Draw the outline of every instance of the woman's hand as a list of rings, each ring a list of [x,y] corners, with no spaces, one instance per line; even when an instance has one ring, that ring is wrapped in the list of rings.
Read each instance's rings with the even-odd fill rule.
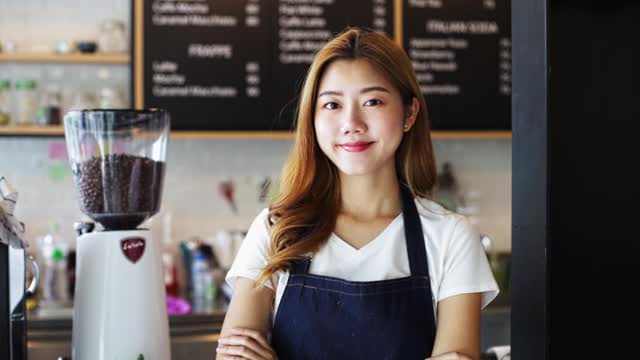
[[[431,357],[425,360],[473,360],[472,358],[468,356],[458,352],[450,352],[443,354],[433,357]]]
[[[246,328],[232,328],[229,335],[223,336],[218,339],[218,346],[216,350],[217,354],[223,355],[223,359],[237,359],[260,360],[277,360],[277,355],[263,335],[258,331]]]

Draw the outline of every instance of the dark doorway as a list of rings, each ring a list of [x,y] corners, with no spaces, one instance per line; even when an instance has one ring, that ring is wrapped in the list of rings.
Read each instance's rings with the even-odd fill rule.
[[[638,321],[638,301],[631,294],[638,283],[640,239],[635,229],[640,178],[634,168],[640,163],[638,159],[636,124],[640,118],[640,52],[639,34],[640,4],[634,1],[552,1],[546,2],[514,2],[512,8],[513,68],[513,198],[512,352],[514,359],[551,359],[636,358],[638,352],[636,330],[625,330]]]

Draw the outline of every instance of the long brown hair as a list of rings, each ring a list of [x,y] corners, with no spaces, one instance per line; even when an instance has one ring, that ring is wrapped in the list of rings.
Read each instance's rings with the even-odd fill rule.
[[[436,171],[425,103],[410,60],[404,51],[385,35],[376,32],[354,28],[347,28],[318,51],[308,71],[297,109],[295,141],[283,171],[279,193],[269,210],[270,240],[270,258],[257,281],[258,285],[264,285],[276,271],[290,270],[294,261],[310,253],[317,252],[326,242],[334,229],[340,208],[340,192],[337,169],[322,151],[317,141],[314,126],[314,112],[320,79],[328,65],[337,59],[366,59],[383,72],[399,92],[405,105],[409,107],[414,97],[418,99],[420,107],[413,127],[405,134],[396,153],[396,165],[399,182],[407,186],[414,196],[428,197],[435,183]]]

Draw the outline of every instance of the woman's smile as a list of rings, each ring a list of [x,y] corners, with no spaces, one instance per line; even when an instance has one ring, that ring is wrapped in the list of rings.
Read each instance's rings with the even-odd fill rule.
[[[368,149],[375,142],[358,141],[356,142],[349,142],[337,145],[341,148],[348,152],[353,152],[355,153],[362,152]]]

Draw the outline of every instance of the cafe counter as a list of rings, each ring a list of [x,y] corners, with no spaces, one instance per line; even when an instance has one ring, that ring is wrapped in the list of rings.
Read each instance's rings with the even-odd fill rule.
[[[169,316],[171,343],[171,359],[185,359],[194,360],[205,359],[210,360],[215,352],[217,341],[222,325],[224,317],[224,311],[212,312],[213,313]],[[61,358],[71,359],[72,320],[68,317],[39,317],[32,314],[28,319],[27,342],[29,360],[53,360]]]
[[[215,351],[225,314],[224,310],[208,313],[169,316],[171,344],[171,359],[210,360]],[[34,315],[29,315],[28,320],[27,340],[29,360],[49,360],[62,358],[71,359],[71,345],[72,321],[70,317],[46,317]],[[482,311],[482,335],[481,344],[483,351],[495,345],[508,345],[510,341],[510,306],[490,305]]]

